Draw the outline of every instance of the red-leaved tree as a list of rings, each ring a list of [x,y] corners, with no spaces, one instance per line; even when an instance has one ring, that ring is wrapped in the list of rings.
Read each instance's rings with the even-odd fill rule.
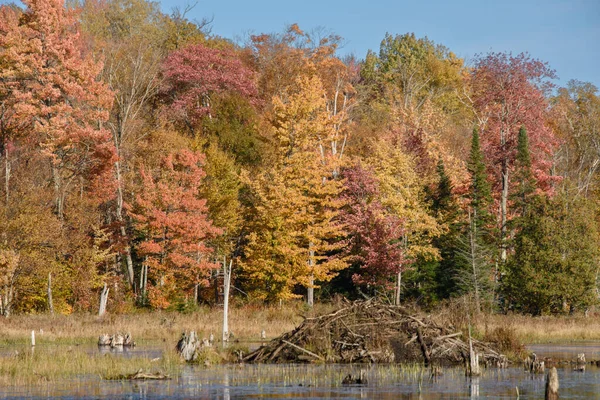
[[[163,68],[164,84],[162,91],[166,107],[165,111],[171,119],[184,124],[188,128],[193,131],[204,117],[211,115],[211,97],[235,92],[245,98],[253,99],[257,94],[253,73],[249,68],[245,67],[233,51],[225,49],[214,49],[199,44],[186,47],[171,53],[164,62]]]
[[[528,134],[532,168],[540,191],[551,192],[551,184],[555,178],[551,173],[552,157],[558,142],[552,130],[547,124],[548,105],[544,93],[552,87],[549,79],[556,78],[554,73],[545,62],[530,58],[527,54],[512,55],[504,53],[491,53],[481,57],[476,61],[471,78],[473,93],[472,99],[480,125],[482,146],[494,184],[495,194],[500,203],[500,214],[499,219],[503,240],[507,235],[507,220],[510,214],[508,201],[511,187],[510,180],[516,159],[518,134],[521,127],[525,127]],[[506,261],[506,246],[502,244],[502,259]]]
[[[205,176],[202,166],[204,158],[202,154],[187,150],[183,150],[165,157],[160,169],[154,173],[143,169],[140,172],[142,180],[142,187],[131,213],[135,223],[135,227],[142,239],[136,253],[144,259],[140,277],[140,288],[143,294],[147,290],[151,306],[163,308],[169,305],[170,300],[181,293],[180,289],[189,290],[207,282],[210,270],[218,266],[208,259],[213,250],[207,245],[207,241],[221,233],[220,229],[214,226],[208,218],[206,200],[199,197],[199,189]]]
[[[358,285],[389,288],[400,273],[404,271],[410,263],[405,254],[405,249],[401,239],[405,233],[402,222],[398,217],[387,213],[378,198],[379,194],[378,183],[372,172],[365,169],[359,164],[344,170],[345,186],[343,195],[347,202],[347,208],[343,215],[345,225],[349,227],[349,244],[347,248],[352,260],[360,266],[358,272],[353,275],[352,280]]]
[[[97,79],[103,65],[85,53],[74,12],[66,9],[63,0],[23,0],[26,8],[16,24],[10,13],[3,11],[2,36],[0,43],[2,50],[0,63],[7,67],[2,73],[4,82],[10,86],[9,98],[4,100],[9,104],[14,104],[11,118],[13,123],[22,128],[30,145],[39,145],[40,154],[47,158],[51,165],[53,186],[55,190],[56,211],[61,220],[64,212],[65,200],[71,188],[83,178],[91,178],[109,168],[114,158],[114,150],[109,131],[101,127],[108,118],[108,112],[112,103],[112,94],[104,84]]]

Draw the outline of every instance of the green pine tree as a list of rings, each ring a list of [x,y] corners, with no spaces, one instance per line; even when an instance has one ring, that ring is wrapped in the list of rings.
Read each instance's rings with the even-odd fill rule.
[[[527,132],[524,126],[522,126],[519,131],[518,140],[514,179],[515,184],[515,191],[512,197],[514,204],[514,209],[519,211],[522,216],[526,213],[528,203],[533,195],[535,194],[536,182],[532,171]]]
[[[439,225],[443,227],[444,233],[432,240],[432,244],[438,249],[441,258],[437,260],[420,258],[415,262],[413,271],[407,272],[407,284],[410,288],[409,294],[419,299],[423,305],[432,305],[441,299],[450,297],[457,289],[453,278],[456,267],[456,251],[461,228],[459,208],[450,177],[446,174],[444,162],[440,159],[437,166],[438,182],[434,188],[429,190],[427,196],[431,205],[430,212],[436,219]]]
[[[467,221],[462,227],[462,233],[458,241],[456,260],[456,269],[453,277],[458,294],[472,295],[475,302],[476,309],[480,310],[483,302],[491,299],[497,274],[493,269],[494,263],[494,242],[493,229],[494,221],[493,216],[489,211],[492,202],[490,182],[488,182],[483,153],[480,146],[479,134],[476,127],[473,131],[470,155],[468,162],[468,168],[471,178],[471,184],[466,197],[469,202]]]
[[[507,272],[502,282],[502,287],[508,307],[521,312],[537,315],[556,313],[586,309],[597,302],[596,278],[600,264],[600,251],[597,245],[599,239],[597,218],[588,199],[569,199],[564,195],[560,195],[553,199],[542,197],[534,197],[529,201],[526,212],[521,219],[520,230],[516,233],[514,255],[507,265]]]
[[[491,186],[487,178],[486,165],[485,167],[484,156],[480,144],[480,138],[477,128],[474,128],[472,136],[470,155],[468,162],[468,168],[471,178],[471,182],[470,189],[467,195],[472,211],[472,217],[476,226],[482,228],[489,228],[494,224],[493,216],[489,211],[492,201]]]

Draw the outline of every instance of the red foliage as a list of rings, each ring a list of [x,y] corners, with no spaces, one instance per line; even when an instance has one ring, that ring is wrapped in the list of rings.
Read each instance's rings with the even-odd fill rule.
[[[551,183],[557,179],[551,175],[552,156],[559,143],[552,130],[547,124],[548,105],[543,93],[552,87],[548,79],[555,78],[554,71],[550,70],[547,64],[523,54],[516,56],[504,53],[492,53],[478,59],[472,73],[473,101],[481,123],[481,131],[482,145],[489,168],[493,173],[497,189],[501,184],[501,175],[504,162],[509,170],[513,167],[516,155],[518,132],[523,125],[527,130],[533,170],[540,189],[546,192],[551,191]]]
[[[203,283],[211,270],[217,266],[208,260],[208,256],[212,253],[212,249],[207,245],[207,241],[221,233],[220,229],[215,227],[208,218],[206,200],[199,198],[199,189],[205,174],[201,166],[204,158],[200,153],[183,150],[165,158],[161,171],[154,175],[143,169],[141,173],[143,187],[136,199],[136,203],[132,213],[136,228],[144,237],[138,248],[138,253],[146,259],[145,263],[149,266],[149,275],[155,282],[154,286],[159,287],[161,281],[176,281],[179,288],[189,288],[196,284]]]
[[[344,196],[348,204],[348,208],[344,214],[344,222],[350,229],[350,242],[348,247],[352,261],[360,263],[360,273],[353,275],[353,281],[358,284],[385,286],[389,285],[398,272],[403,271],[410,262],[405,255],[405,251],[401,239],[404,233],[403,223],[399,218],[393,215],[386,214],[383,206],[378,200],[379,190],[377,181],[372,172],[365,170],[360,164],[344,170],[345,184]]]
[[[16,136],[13,128],[18,127],[19,137],[24,136],[29,145],[51,161],[57,196],[64,199],[70,184],[75,177],[90,177],[100,174],[111,167],[115,154],[110,132],[102,127],[102,123],[108,119],[108,113],[112,105],[112,94],[105,84],[97,79],[103,65],[84,52],[81,41],[75,14],[65,8],[63,0],[42,1],[24,0],[27,9],[17,20],[15,12],[4,6],[0,15],[0,46],[3,50],[0,56],[2,71],[0,93],[5,95],[2,101],[10,112],[2,118],[5,130],[3,136]],[[62,206],[58,206],[59,215],[62,215]]]
[[[227,93],[236,93],[245,98],[254,99],[257,94],[253,72],[244,66],[236,54],[232,50],[208,48],[202,45],[193,45],[171,53],[166,59],[163,66],[163,73],[165,81],[162,91],[165,96],[166,110],[171,118],[185,123],[194,127],[207,115],[211,113],[211,96]]]

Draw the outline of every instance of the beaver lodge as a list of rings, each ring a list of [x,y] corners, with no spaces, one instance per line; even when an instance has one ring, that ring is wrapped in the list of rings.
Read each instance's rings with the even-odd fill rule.
[[[440,326],[428,318],[412,315],[403,307],[383,304],[373,300],[350,303],[333,313],[313,318],[306,318],[301,325],[294,330],[286,333],[244,357],[243,361],[255,363],[284,363],[309,362],[355,363],[423,362],[427,364],[468,364],[470,351],[469,338],[463,338],[463,332],[450,326]],[[472,339],[473,352],[484,365],[503,367],[507,366],[507,358],[494,348],[491,344]]]

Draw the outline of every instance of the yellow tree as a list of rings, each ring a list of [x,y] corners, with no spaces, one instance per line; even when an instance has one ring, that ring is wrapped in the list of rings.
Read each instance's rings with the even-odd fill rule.
[[[271,169],[252,181],[248,180],[254,197],[253,218],[243,270],[254,283],[263,282],[258,294],[270,299],[294,297],[293,290],[295,285],[302,285],[308,288],[308,303],[312,306],[315,281],[329,281],[340,270],[347,266],[346,262],[335,254],[343,244],[344,229],[338,218],[342,202],[339,195],[342,189],[341,182],[332,178],[333,157],[327,156],[323,148],[335,130],[334,122],[327,110],[324,92],[318,77],[298,77],[295,87],[281,96],[274,96],[272,124],[274,141],[277,149],[277,159]]]
[[[429,259],[439,259],[439,250],[432,245],[431,240],[442,233],[443,227],[439,225],[434,217],[429,214],[425,199],[424,185],[415,168],[415,162],[412,157],[400,149],[398,145],[388,141],[381,140],[372,144],[373,154],[365,160],[372,167],[379,182],[381,202],[388,213],[397,217],[404,222],[404,235],[402,239],[405,243],[407,258],[413,260],[418,257]],[[397,278],[396,299],[398,300],[401,284],[401,272],[399,272]]]

